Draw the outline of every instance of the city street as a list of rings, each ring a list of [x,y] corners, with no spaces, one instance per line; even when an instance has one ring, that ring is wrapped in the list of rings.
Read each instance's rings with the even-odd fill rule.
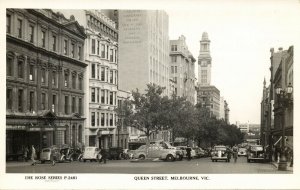
[[[278,171],[276,167],[269,163],[247,163],[246,157],[239,157],[236,164],[233,160],[229,163],[223,161],[215,162],[211,162],[210,158],[206,158],[194,159],[190,161],[185,160],[172,162],[157,161],[153,162],[131,162],[131,160],[108,160],[106,164],[100,164],[96,162],[87,162],[57,163],[54,167],[50,163],[42,164],[38,164],[34,166],[30,166],[31,162],[8,162],[6,166],[6,172],[9,173],[106,173],[135,174],[206,174],[249,174],[253,173],[258,174],[289,174],[293,172],[289,171]]]

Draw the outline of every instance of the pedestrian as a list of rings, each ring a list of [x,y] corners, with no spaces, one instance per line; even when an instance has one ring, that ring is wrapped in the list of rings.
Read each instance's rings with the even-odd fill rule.
[[[34,147],[34,145],[32,145],[31,150],[31,156],[32,164],[30,165],[36,165],[37,160],[36,162],[35,158],[36,160],[36,151]]]
[[[236,163],[237,162],[238,152],[238,147],[235,145],[232,150],[233,150],[233,154],[234,162]]]
[[[230,162],[231,156],[231,152],[230,148],[227,148],[226,150],[228,162]]]
[[[29,151],[26,145],[23,150],[23,161],[27,162],[28,158],[28,155]]]
[[[103,162],[105,165],[106,163],[106,155],[107,157],[106,151],[102,146],[100,151],[101,157],[100,162],[104,161]]]
[[[190,162],[191,158],[191,149],[189,145],[188,145],[186,149],[187,154],[187,158]]]

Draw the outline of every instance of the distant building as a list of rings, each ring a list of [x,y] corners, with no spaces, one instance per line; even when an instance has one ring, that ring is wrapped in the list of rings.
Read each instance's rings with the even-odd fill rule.
[[[220,116],[220,91],[214,86],[198,86],[197,91],[197,103],[204,107],[208,108],[210,110],[211,116],[215,116],[218,120]]]
[[[220,91],[215,86],[211,85],[211,59],[212,61],[210,54],[210,41],[206,32],[203,32],[201,41],[200,42],[200,52],[198,58],[198,75],[197,96],[197,103],[209,109],[212,115],[213,116],[215,116],[218,120],[220,117]]]
[[[85,118],[84,111],[85,103],[84,78],[87,64],[84,61],[84,41],[86,37],[83,27],[78,24],[74,17],[66,18],[60,13],[56,13],[48,9],[7,9],[6,14],[6,153],[8,157],[13,156],[17,156],[22,150],[26,146],[34,145],[39,152],[42,148],[57,145],[68,144],[72,146],[76,146],[83,143],[84,139],[84,124]]]
[[[224,105],[225,101],[224,103],[224,97],[220,97],[220,114],[219,119],[221,119],[225,120],[225,103]]]
[[[178,40],[170,40],[170,48],[171,46],[170,57],[171,60],[170,65],[170,76],[175,82],[175,93],[177,96],[184,97],[193,104],[196,102],[194,94],[195,94],[195,80],[196,82],[195,73],[195,66],[194,64],[196,60],[195,59],[190,52],[186,43],[186,39],[183,35],[178,38]]]
[[[229,112],[230,112],[229,106],[226,100],[224,102],[224,106],[225,118],[225,122],[228,124],[230,124],[230,116]]]
[[[242,123],[244,124],[241,123],[236,126],[240,129],[241,132],[247,134],[249,131],[249,123]]]
[[[210,53],[210,40],[209,40],[207,32],[203,32],[201,41],[200,42],[200,52],[198,58],[198,85],[201,86],[209,86],[211,83],[211,63],[212,59]]]
[[[169,76],[169,51],[170,53],[169,44],[169,21],[168,16],[165,11],[153,10],[118,10],[119,36],[119,88],[128,91],[139,89],[141,93],[147,88],[146,85],[152,83],[166,88],[163,93],[163,95],[170,95],[169,82],[170,77]]]

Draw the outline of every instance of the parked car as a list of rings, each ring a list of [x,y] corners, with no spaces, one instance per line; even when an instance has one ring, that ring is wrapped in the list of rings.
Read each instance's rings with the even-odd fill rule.
[[[186,153],[187,146],[176,146],[180,149],[183,150],[183,157],[187,157],[187,151]],[[194,158],[196,157],[196,153],[194,149],[192,147],[191,153],[191,157]]]
[[[182,161],[181,160],[183,159],[184,155],[184,151],[177,147],[172,146],[170,143],[162,140],[158,141],[153,141],[149,143],[152,144],[156,144],[163,147],[163,148],[167,149],[171,149],[176,150],[176,158],[175,156],[176,160]]]
[[[247,162],[256,161],[261,161],[263,162],[268,159],[265,154],[264,149],[262,145],[251,145],[248,147],[247,156]]]
[[[40,160],[43,165],[46,161],[53,162],[51,161],[60,162],[62,161],[62,156],[60,152],[60,148],[53,146],[52,147],[44,148],[41,150],[40,155]]]
[[[175,161],[176,155],[176,150],[174,149],[168,149],[161,146],[157,144],[150,144],[150,146],[148,148],[148,157],[147,154],[146,145],[143,145],[138,148],[138,149],[130,151],[133,153],[134,158],[140,159],[151,158],[158,158],[162,160],[169,161]]]
[[[247,149],[245,148],[239,148],[238,151],[238,156],[247,156]]]
[[[121,147],[112,147],[110,148],[109,148],[108,152],[108,156],[107,158],[111,160],[118,160],[120,159],[123,152],[123,148]]]
[[[90,162],[94,161],[98,161],[101,157],[99,148],[95,147],[85,147],[82,159],[85,163],[88,160],[92,161]]]
[[[192,148],[195,152],[196,157],[198,158],[205,157],[205,152],[202,148],[198,147],[193,147],[195,148]]]
[[[228,152],[227,154],[227,150],[226,146],[220,145],[219,146],[215,146],[211,152],[211,158],[212,162],[217,162],[219,160],[226,160],[224,161],[228,162],[230,161],[228,157],[227,156]]]

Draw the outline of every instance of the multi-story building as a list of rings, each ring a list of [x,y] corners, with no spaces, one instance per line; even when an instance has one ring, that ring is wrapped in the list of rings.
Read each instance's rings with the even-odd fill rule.
[[[84,87],[84,73],[87,65],[84,61],[83,55],[85,35],[84,30],[73,17],[67,19],[60,13],[55,13],[51,10],[33,9],[7,9],[6,14],[6,109],[6,151],[7,155],[17,155],[25,146],[34,145],[38,151],[45,146],[67,144],[75,146],[83,142],[84,136],[84,102],[85,98]]]
[[[117,145],[117,117],[115,111],[114,111],[117,105],[118,81],[118,43],[117,45],[118,34],[115,23],[98,10],[86,10],[81,12],[86,20],[84,25],[87,37],[86,41],[85,56],[86,63],[88,64],[87,75],[88,81],[86,91],[89,96],[87,99],[87,117],[88,119],[86,125],[86,144],[90,146],[94,146],[108,148]]]
[[[169,82],[169,57],[168,16],[165,11],[153,10],[119,10],[118,13],[119,37],[119,88],[128,91],[139,89],[140,92],[144,92],[147,84],[152,83],[166,88],[163,93],[163,95],[170,95]]]
[[[249,131],[249,123],[242,123],[236,126],[240,129],[241,132],[247,134]]]
[[[194,64],[196,60],[188,49],[186,42],[186,38],[182,35],[177,39],[179,40],[170,40],[170,48],[171,46],[170,57],[171,60],[170,65],[170,76],[175,82],[175,93],[177,96],[186,97],[187,100],[194,104],[195,104],[195,80],[196,82],[195,73],[195,66]]]
[[[213,116],[219,119],[220,113],[220,92],[215,86],[211,86],[198,86],[197,89],[197,103],[204,107],[208,108],[210,110],[211,116]]]
[[[285,91],[289,85],[293,85],[293,45],[288,50],[284,50],[280,47],[276,53],[272,47],[270,51],[271,55],[270,59],[271,63],[270,69],[271,75],[270,79],[270,83],[267,87],[264,79],[263,88],[263,95],[261,103],[261,130],[260,137],[261,141],[264,146],[269,146],[271,150],[274,146],[281,147],[282,143],[278,143],[282,141],[283,129],[284,127],[285,139],[285,145],[293,150],[293,106],[288,104],[287,108],[281,108],[279,100],[276,94],[276,88],[280,87]],[[294,96],[292,94],[291,98]]]
[[[289,147],[287,148],[293,149],[293,92],[288,98],[287,90],[289,86],[293,86],[293,46],[291,46],[285,52],[282,56],[274,76],[272,83],[274,88],[273,91],[275,92],[277,88],[281,88],[280,95],[274,93],[274,110],[273,108],[274,116],[274,128],[271,128],[272,139],[276,141],[281,141],[281,143],[277,145],[282,148],[282,146]],[[281,98],[285,95],[286,96],[284,102]],[[282,94],[284,90],[286,94]],[[283,136],[285,137],[283,140]]]
[[[220,112],[219,119],[221,119],[225,120],[225,103],[224,105],[225,101],[224,103],[224,97],[220,97]]]
[[[198,76],[197,97],[197,103],[210,109],[211,114],[217,118],[219,119],[220,115],[220,92],[215,86],[211,85],[211,59],[212,61],[210,54],[210,41],[206,32],[202,33],[202,38],[200,42],[200,51],[198,59]]]

